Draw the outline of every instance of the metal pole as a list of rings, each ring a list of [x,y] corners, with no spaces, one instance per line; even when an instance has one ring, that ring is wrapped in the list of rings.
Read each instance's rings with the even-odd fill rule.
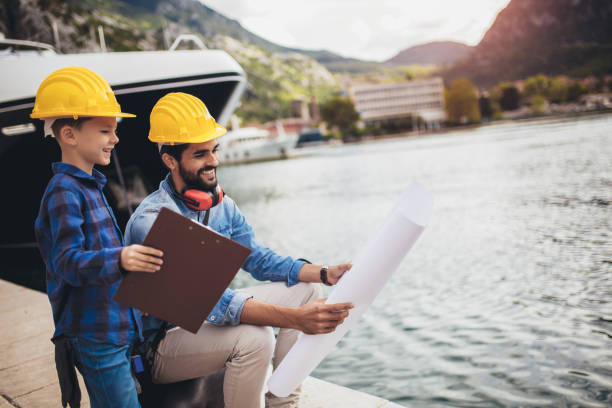
[[[53,21],[52,26],[53,33],[54,37],[55,47],[59,52],[61,46],[59,36],[58,26],[56,21]]]
[[[167,21],[164,20],[163,32],[164,48],[166,50],[168,50],[170,47],[169,34],[168,29],[168,25]]]
[[[102,52],[107,52],[107,48],[106,47],[104,33],[102,25],[98,25],[98,30],[100,46],[102,50]]]

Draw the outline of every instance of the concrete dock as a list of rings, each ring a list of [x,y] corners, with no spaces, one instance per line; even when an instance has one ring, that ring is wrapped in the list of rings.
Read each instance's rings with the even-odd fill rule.
[[[50,340],[53,332],[53,323],[49,301],[45,294],[2,280],[0,280],[0,408],[38,408],[61,407],[60,390],[55,367],[53,345]],[[401,406],[377,397],[310,377],[303,384],[300,408],[339,408],[343,407],[360,408],[398,408]],[[79,374],[83,398],[81,407],[90,407],[85,387]]]

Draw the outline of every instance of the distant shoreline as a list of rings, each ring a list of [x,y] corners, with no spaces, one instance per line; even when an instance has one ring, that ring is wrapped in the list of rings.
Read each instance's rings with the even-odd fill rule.
[[[361,143],[374,142],[391,139],[426,137],[432,135],[436,135],[448,133],[456,131],[462,131],[479,128],[485,126],[493,126],[503,124],[515,123],[550,122],[556,122],[578,118],[603,115],[612,115],[612,109],[605,110],[578,112],[563,114],[556,114],[535,116],[512,119],[502,119],[479,123],[445,127],[437,130],[425,131],[414,131],[375,136],[364,136],[354,140],[346,141],[342,144],[357,144]]]

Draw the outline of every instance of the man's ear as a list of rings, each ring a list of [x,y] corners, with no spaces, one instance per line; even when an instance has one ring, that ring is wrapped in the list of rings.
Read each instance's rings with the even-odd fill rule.
[[[178,163],[176,159],[174,157],[167,153],[163,153],[161,157],[162,160],[166,167],[171,171],[178,167]]]
[[[72,146],[76,146],[78,144],[77,142],[76,135],[72,126],[68,125],[64,125],[60,130],[59,133],[59,137],[62,143]]]

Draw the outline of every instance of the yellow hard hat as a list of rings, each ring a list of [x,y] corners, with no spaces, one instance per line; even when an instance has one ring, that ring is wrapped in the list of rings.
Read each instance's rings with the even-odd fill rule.
[[[56,117],[72,117],[76,119],[80,117],[136,117],[132,114],[123,113],[108,82],[95,72],[83,67],[66,67],[53,72],[41,83],[38,89],[33,110],[29,117],[42,119]]]
[[[148,138],[153,142],[166,144],[201,143],[215,139],[226,133],[226,129],[218,124],[208,111],[205,105],[199,98],[185,93],[178,92],[167,94],[157,101],[150,115],[150,130]]]

